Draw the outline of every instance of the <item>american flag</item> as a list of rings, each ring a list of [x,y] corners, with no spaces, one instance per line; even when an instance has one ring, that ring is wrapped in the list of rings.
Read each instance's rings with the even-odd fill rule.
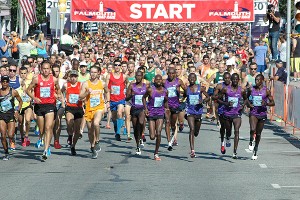
[[[21,6],[21,7],[26,19],[27,20],[29,25],[31,25],[35,23],[36,21],[37,23],[36,12],[36,5],[35,0],[19,0],[19,2]]]
[[[277,0],[268,0],[269,4],[273,4],[276,10],[277,8],[278,10],[279,2],[278,0]]]

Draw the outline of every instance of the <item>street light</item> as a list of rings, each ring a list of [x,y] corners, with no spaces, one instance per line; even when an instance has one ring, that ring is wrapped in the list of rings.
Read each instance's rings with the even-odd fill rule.
[[[58,8],[60,15],[61,22],[60,25],[60,38],[63,34],[64,24],[65,13],[67,8],[66,2],[68,1],[66,0],[59,0],[58,3]]]

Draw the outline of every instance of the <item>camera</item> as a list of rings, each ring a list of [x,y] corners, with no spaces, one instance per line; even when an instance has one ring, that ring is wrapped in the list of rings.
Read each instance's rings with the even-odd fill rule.
[[[269,4],[267,8],[267,12],[268,14],[273,12],[273,6],[274,8],[273,4]]]

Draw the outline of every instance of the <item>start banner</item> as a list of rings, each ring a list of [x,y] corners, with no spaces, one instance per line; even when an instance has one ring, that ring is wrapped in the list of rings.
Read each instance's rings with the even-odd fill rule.
[[[116,0],[71,0],[71,22],[113,22],[136,23],[156,23],[160,22],[177,23],[209,22],[250,22],[254,21],[254,0],[180,0],[182,1],[174,0],[170,0],[166,1],[162,0]]]

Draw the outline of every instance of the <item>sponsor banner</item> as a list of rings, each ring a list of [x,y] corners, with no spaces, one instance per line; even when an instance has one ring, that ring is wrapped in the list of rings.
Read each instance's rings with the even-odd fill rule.
[[[266,14],[267,10],[268,2],[268,0],[255,0],[254,3],[254,12],[255,16],[257,14]]]
[[[113,0],[71,0],[71,18],[72,22],[111,22],[138,23],[143,22],[147,23],[154,22],[186,23],[201,22],[250,22],[254,21],[254,0],[184,0],[180,1],[176,0],[162,1],[164,0],[155,1],[123,0],[119,1]]]
[[[251,30],[251,47],[253,48],[256,46],[254,45],[257,41],[258,44],[260,39],[261,34],[269,33],[268,32],[268,22],[264,22],[265,13],[264,15],[263,15],[255,15],[255,21],[256,22],[252,23]]]

